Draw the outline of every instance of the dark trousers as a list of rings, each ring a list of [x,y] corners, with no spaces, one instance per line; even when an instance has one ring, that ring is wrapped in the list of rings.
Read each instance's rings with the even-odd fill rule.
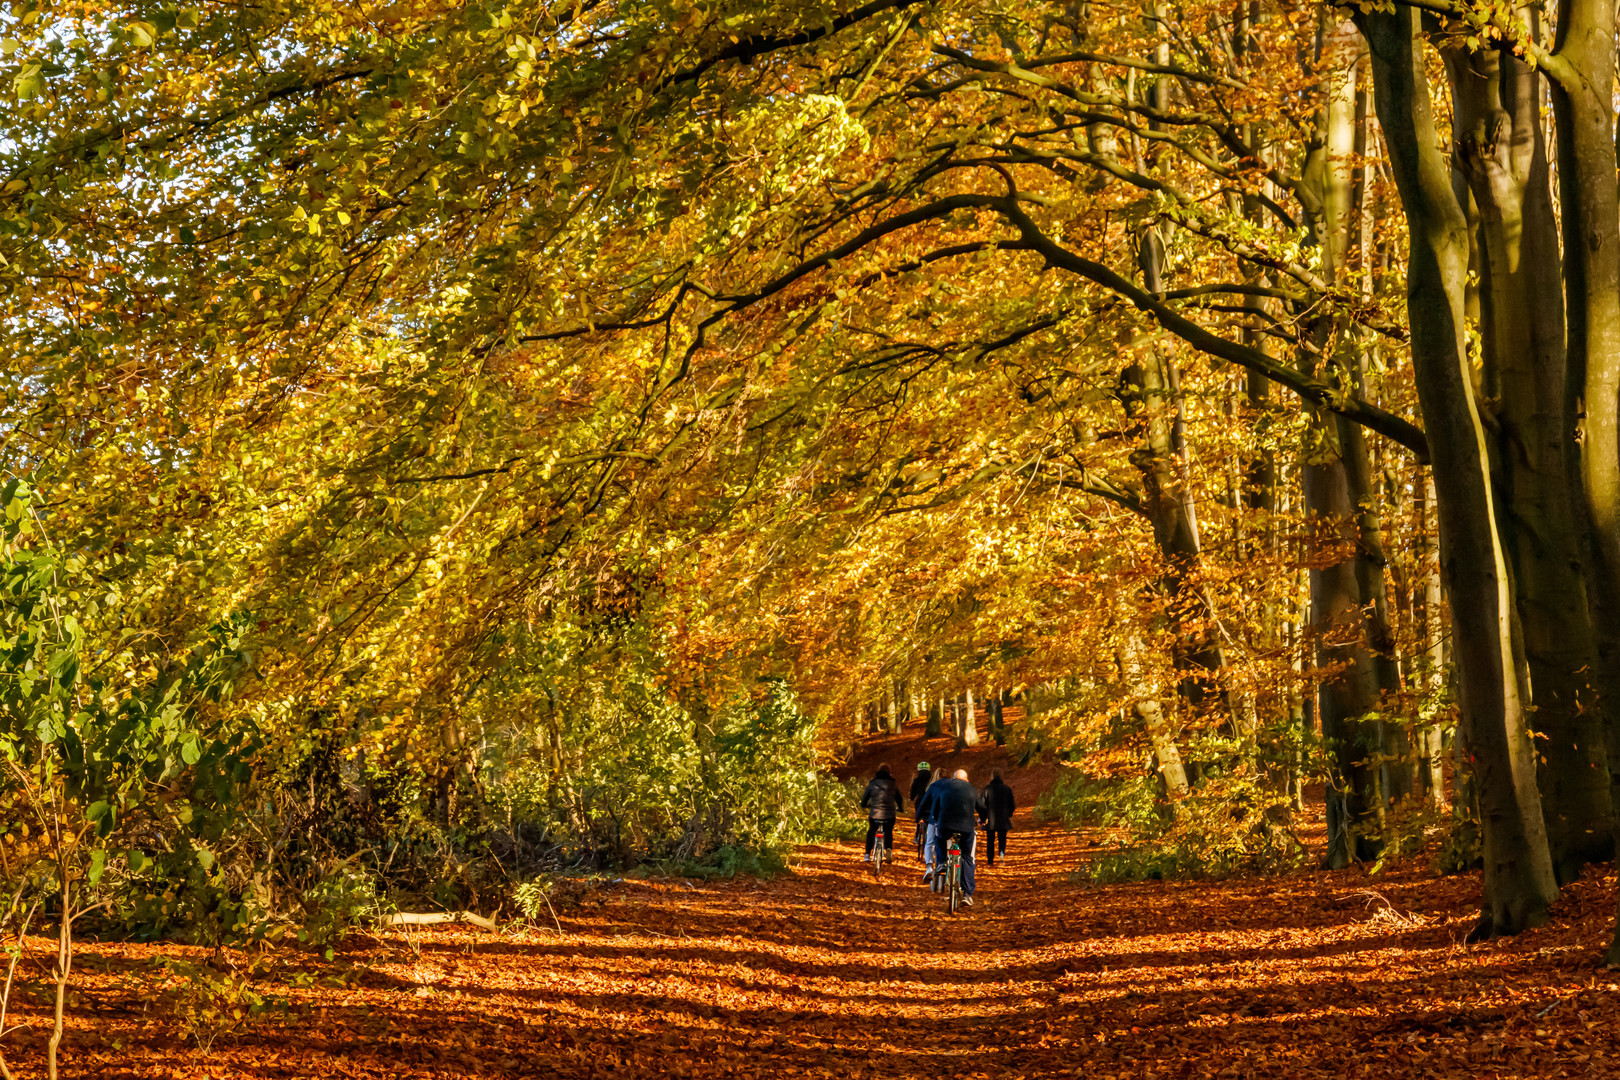
[[[1008,828],[1000,828],[986,827],[986,857],[987,865],[993,866],[998,854],[1005,857]]]
[[[942,874],[947,866],[947,847],[950,839],[956,838],[961,853],[962,891],[968,896],[973,896],[975,888],[974,869],[974,853],[976,845],[976,831],[944,830],[937,830],[936,849],[936,866]]]
[[[885,849],[885,854],[892,854],[895,818],[869,819],[868,828],[865,845],[866,854],[870,855],[874,846],[874,840],[880,828],[883,832]]]

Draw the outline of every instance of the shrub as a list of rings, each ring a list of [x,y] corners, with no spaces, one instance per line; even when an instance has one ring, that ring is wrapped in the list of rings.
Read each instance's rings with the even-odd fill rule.
[[[237,1039],[269,1016],[287,1010],[286,997],[267,994],[255,988],[252,977],[260,972],[256,964],[245,973],[217,970],[204,963],[172,958],[159,962],[169,981],[167,989],[168,1005],[182,1035],[206,1056],[220,1038]]]

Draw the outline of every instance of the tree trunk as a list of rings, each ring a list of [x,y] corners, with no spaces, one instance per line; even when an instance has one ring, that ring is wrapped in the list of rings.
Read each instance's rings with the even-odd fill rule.
[[[1140,640],[1132,632],[1122,634],[1119,658],[1122,680],[1129,698],[1129,708],[1141,723],[1148,737],[1167,796],[1173,801],[1186,795],[1190,786],[1188,776],[1170,724],[1165,716],[1157,687],[1150,675]]]
[[[1310,573],[1310,624],[1320,670],[1332,673],[1317,691],[1322,736],[1337,764],[1327,790],[1328,866],[1341,869],[1353,860],[1374,861],[1383,851],[1385,810],[1392,796],[1410,785],[1391,782],[1390,758],[1403,761],[1404,730],[1389,730],[1375,717],[1385,693],[1399,690],[1386,608],[1381,527],[1366,440],[1358,424],[1318,413],[1314,430],[1318,442],[1301,468],[1306,511],[1344,555],[1337,564],[1313,567]],[[1362,186],[1353,182],[1352,165],[1365,142],[1365,96],[1356,94],[1356,62],[1360,43],[1348,21],[1323,37],[1324,98],[1317,125],[1319,140],[1309,154],[1303,177],[1315,200],[1307,200],[1307,221],[1320,248],[1321,275],[1331,283],[1340,277],[1351,247],[1352,229],[1360,226]],[[1299,368],[1313,376],[1359,381],[1360,349],[1349,327],[1335,327],[1331,307],[1305,323],[1310,347],[1301,350]],[[1354,370],[1324,374],[1317,366],[1338,341],[1337,360]]]
[[[1541,62],[1550,80],[1557,128],[1558,172],[1564,247],[1563,276],[1568,324],[1566,434],[1574,432],[1588,560],[1588,593],[1596,658],[1592,678],[1605,712],[1605,739],[1611,772],[1611,807],[1620,805],[1620,219],[1620,199],[1615,182],[1614,108],[1610,91],[1615,74],[1615,0],[1561,0],[1557,18],[1557,53]],[[1618,918],[1606,961],[1620,965],[1620,922]]]
[[[1444,608],[1438,552],[1429,537],[1433,534],[1433,477],[1426,472],[1417,488],[1422,534],[1419,563],[1423,576],[1423,588],[1419,619],[1424,645],[1418,666],[1424,694],[1430,699],[1431,706],[1437,708],[1447,681],[1447,662],[1443,621]],[[1420,729],[1420,780],[1424,793],[1431,803],[1438,804],[1444,801],[1444,740],[1441,726],[1435,723],[1426,723]]]
[[[1440,513],[1442,565],[1451,598],[1462,730],[1477,777],[1484,838],[1484,899],[1474,937],[1511,933],[1545,922],[1556,888],[1536,784],[1535,763],[1515,660],[1507,566],[1497,535],[1487,449],[1471,381],[1461,310],[1468,253],[1466,221],[1450,186],[1449,171],[1434,122],[1416,10],[1399,6],[1391,12],[1361,12],[1356,17],[1370,43],[1378,113],[1409,230],[1408,308],[1416,385],[1432,458]]]
[[[1456,111],[1456,161],[1478,206],[1484,398],[1496,404],[1492,464],[1497,480],[1498,526],[1511,571],[1523,652],[1533,696],[1532,722],[1540,752],[1538,777],[1555,873],[1560,884],[1573,880],[1588,861],[1605,859],[1613,847],[1608,769],[1601,713],[1588,684],[1596,659],[1582,561],[1578,505],[1567,441],[1565,338],[1560,257],[1539,108],[1539,85],[1533,69],[1508,53],[1488,50],[1447,55]]]
[[[1140,442],[1130,459],[1142,477],[1144,508],[1167,566],[1161,586],[1171,600],[1170,609],[1178,613],[1174,650],[1180,694],[1194,716],[1207,716],[1214,706],[1216,693],[1221,685],[1225,660],[1213,627],[1214,613],[1197,578],[1201,549],[1196,508],[1186,472],[1185,449],[1180,432],[1178,378],[1172,359],[1155,347],[1124,370],[1119,389],[1130,420],[1139,428]],[[1138,258],[1145,288],[1154,293],[1163,291],[1164,242],[1156,227],[1144,231]]]
[[[959,700],[958,716],[956,728],[956,749],[960,750],[967,747],[978,745],[980,739],[978,731],[975,704],[971,690],[965,690]]]
[[[929,704],[925,726],[925,737],[936,737],[943,734],[944,726],[944,698],[931,698]]]

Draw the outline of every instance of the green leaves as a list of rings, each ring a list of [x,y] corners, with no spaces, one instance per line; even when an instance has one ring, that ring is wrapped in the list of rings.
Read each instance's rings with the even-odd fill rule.
[[[41,62],[26,63],[13,79],[12,90],[19,101],[28,101],[44,97],[46,92],[46,83]]]

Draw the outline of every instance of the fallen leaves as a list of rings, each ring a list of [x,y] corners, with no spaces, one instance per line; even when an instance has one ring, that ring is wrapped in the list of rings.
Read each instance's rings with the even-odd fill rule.
[[[1356,870],[1272,879],[1079,887],[1061,876],[1083,853],[1072,836],[1019,818],[1005,862],[981,870],[980,904],[953,919],[918,881],[909,849],[882,883],[871,879],[854,844],[808,848],[786,878],[663,888],[623,881],[605,888],[603,904],[560,913],[564,931],[499,935],[450,927],[352,944],[342,978],[306,977],[286,991],[293,1012],[201,1057],[156,1014],[145,1014],[128,974],[174,946],[101,944],[86,967],[86,1007],[69,1030],[68,1075],[122,1078],[733,1077],[1178,1077],[1602,1076],[1620,1064],[1620,982],[1595,964],[1607,937],[1612,879],[1594,874],[1573,885],[1557,907],[1553,924],[1513,939],[1465,947],[1479,883],[1471,877],[1435,879],[1415,865],[1370,878]],[[7,1038],[31,1076],[38,1066],[44,1015],[38,1003],[23,1008],[32,1029]]]

